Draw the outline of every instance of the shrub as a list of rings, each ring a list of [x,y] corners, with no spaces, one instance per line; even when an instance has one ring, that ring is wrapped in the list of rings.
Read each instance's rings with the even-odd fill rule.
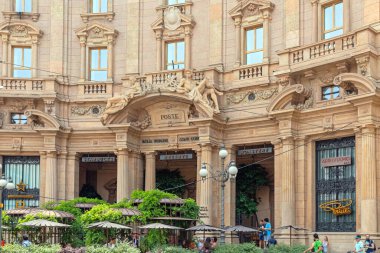
[[[120,243],[122,244],[118,244],[116,248],[111,249],[104,246],[99,246],[93,245],[86,248],[86,253],[140,253],[140,250],[136,248],[135,248],[128,243]]]
[[[269,248],[269,253],[297,253],[304,252],[307,248],[307,246],[301,245],[295,245],[291,246],[283,244],[280,244]]]
[[[17,244],[6,244],[2,249],[3,251],[1,252],[10,253],[55,253],[59,252],[61,248],[60,245],[55,244],[39,245],[32,245],[29,247],[22,247],[21,245]]]
[[[242,244],[228,244],[220,246],[217,247],[214,252],[217,253],[237,253],[235,252],[244,253],[261,253],[263,252],[261,248],[258,248],[255,244],[251,243],[244,243]]]
[[[186,253],[195,252],[192,250],[190,250],[179,247],[169,246],[162,246],[153,250],[152,253]]]

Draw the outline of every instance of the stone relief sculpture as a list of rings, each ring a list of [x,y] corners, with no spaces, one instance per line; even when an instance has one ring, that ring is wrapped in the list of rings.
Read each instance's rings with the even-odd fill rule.
[[[210,82],[208,78],[205,78],[198,83],[192,79],[192,72],[188,70],[180,81],[177,80],[176,76],[166,76],[165,81],[152,80],[155,82],[150,83],[132,78],[131,80],[132,86],[127,90],[123,96],[115,97],[109,99],[100,120],[104,126],[109,116],[123,110],[133,98],[143,96],[148,93],[165,92],[174,92],[186,95],[189,99],[193,100],[194,104],[201,104],[209,108],[210,112],[220,113],[218,99],[217,97],[224,94],[215,88],[214,84]],[[149,122],[147,119],[145,122]]]

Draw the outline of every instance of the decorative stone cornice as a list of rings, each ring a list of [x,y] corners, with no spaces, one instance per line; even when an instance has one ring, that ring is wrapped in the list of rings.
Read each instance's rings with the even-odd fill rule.
[[[244,0],[239,2],[236,6],[229,11],[230,16],[235,20],[241,20],[248,17],[255,16],[259,16],[262,18],[270,18],[271,13],[273,10],[275,5],[271,2],[266,0]]]

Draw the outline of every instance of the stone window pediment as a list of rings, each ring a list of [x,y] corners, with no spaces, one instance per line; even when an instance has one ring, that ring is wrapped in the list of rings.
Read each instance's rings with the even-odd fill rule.
[[[76,35],[82,40],[80,41],[85,40],[87,44],[102,45],[108,46],[107,45],[107,44],[112,42],[113,43],[118,34],[118,31],[116,30],[100,24],[93,24],[89,26],[87,26],[87,25],[76,30]]]
[[[238,3],[234,8],[229,11],[230,16],[236,21],[237,19],[241,21],[251,22],[255,21],[257,22],[267,17],[273,9],[274,8],[274,4],[272,2],[264,0],[242,0],[238,2]]]
[[[39,29],[27,23],[21,22],[13,22],[11,23],[7,22],[7,23],[0,26],[0,34],[4,40],[2,41],[7,40],[12,43],[14,44],[18,43],[19,44],[27,44],[38,43],[39,38],[43,35],[43,32]]]

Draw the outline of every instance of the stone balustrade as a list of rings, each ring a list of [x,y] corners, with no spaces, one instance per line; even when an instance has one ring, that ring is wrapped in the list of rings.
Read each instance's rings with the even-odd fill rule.
[[[112,95],[113,86],[113,82],[85,82],[83,83],[78,83],[77,90],[77,94],[78,96],[91,97]]]
[[[19,96],[26,97],[32,96],[39,94],[45,94],[49,95],[50,93],[54,94],[58,92],[58,88],[59,84],[53,79],[26,79],[6,77],[1,77],[0,80],[1,91],[3,94],[7,94],[7,96],[13,97],[21,97]]]

